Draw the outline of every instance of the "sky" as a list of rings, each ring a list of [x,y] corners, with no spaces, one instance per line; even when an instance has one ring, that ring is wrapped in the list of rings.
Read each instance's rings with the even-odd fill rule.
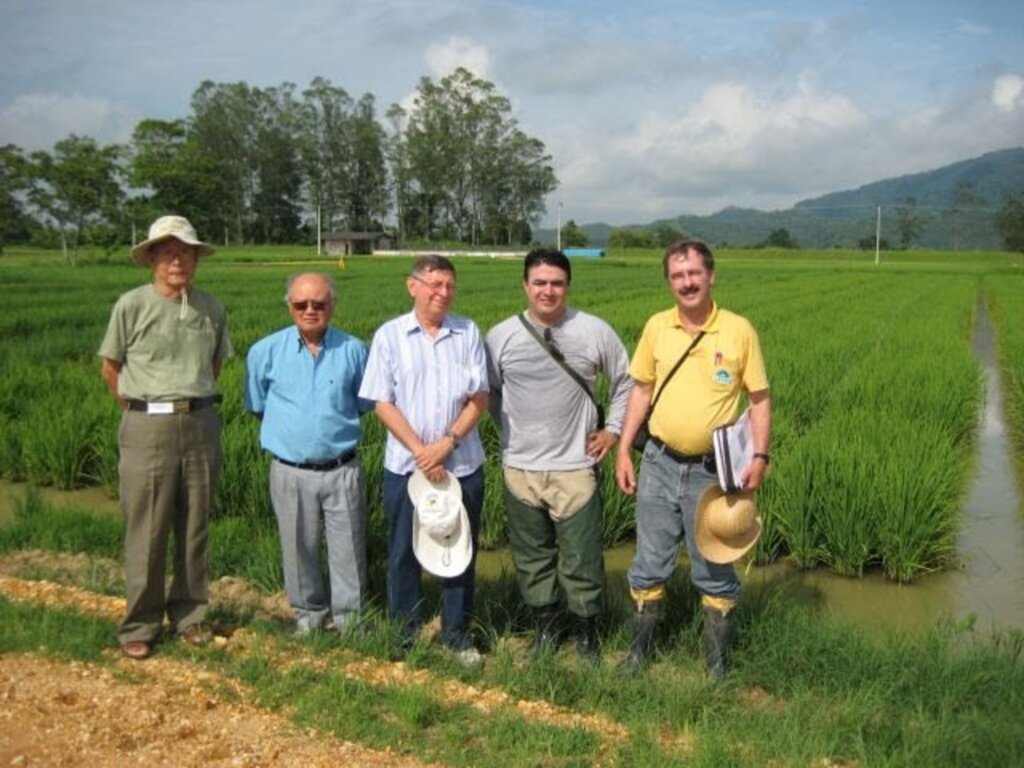
[[[439,80],[459,65],[490,81],[510,100],[521,129],[545,143],[559,182],[540,224],[551,227],[557,220],[622,225],[687,214],[709,214],[729,206],[777,210],[818,195],[934,168],[999,149],[1024,146],[1024,2],[993,1],[818,0],[699,2],[684,0],[295,0],[0,0],[0,145],[12,143],[26,150],[46,149],[73,132],[104,143],[127,142],[138,120],[187,118],[191,94],[204,79],[269,87],[292,81],[301,90],[316,76],[324,77],[353,95],[374,94],[380,119],[393,103],[409,104],[421,77]]]

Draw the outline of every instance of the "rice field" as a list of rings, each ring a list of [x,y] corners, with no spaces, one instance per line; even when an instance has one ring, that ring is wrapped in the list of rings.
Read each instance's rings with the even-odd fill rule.
[[[982,391],[982,376],[970,347],[977,302],[987,301],[995,325],[1018,466],[1024,449],[1024,279],[1020,256],[1001,254],[890,253],[879,267],[863,252],[719,252],[715,296],[722,305],[749,317],[759,330],[771,380],[775,422],[772,470],[758,500],[766,528],[754,556],[762,564],[786,555],[803,568],[822,567],[853,576],[877,568],[899,582],[952,564]],[[77,268],[64,267],[55,255],[12,251],[0,260],[4,300],[0,313],[0,476],[64,489],[94,484],[116,489],[116,407],[102,383],[96,351],[116,296],[148,279],[146,270],[129,265],[127,257],[82,259]],[[195,283],[226,303],[235,355],[222,372],[225,463],[215,512],[231,543],[214,556],[237,560],[238,572],[272,588],[277,578],[273,523],[267,491],[267,460],[258,447],[257,422],[243,411],[241,397],[245,352],[254,341],[290,322],[282,298],[286,275],[309,268],[333,272],[341,295],[333,322],[367,341],[381,322],[409,308],[403,278],[409,262],[403,258],[349,259],[346,270],[300,249],[226,249],[201,264]],[[649,314],[672,305],[661,276],[659,254],[612,253],[603,260],[574,262],[572,304],[607,319],[632,350]],[[457,261],[459,290],[454,311],[472,317],[484,330],[523,307],[520,261],[466,257]],[[380,484],[384,431],[370,414],[360,454],[369,485],[371,562],[385,546]],[[501,547],[505,538],[496,432],[487,417],[482,425],[488,478],[482,540],[486,547]],[[610,470],[604,476],[606,543],[628,540],[633,532],[633,500],[618,493]]]

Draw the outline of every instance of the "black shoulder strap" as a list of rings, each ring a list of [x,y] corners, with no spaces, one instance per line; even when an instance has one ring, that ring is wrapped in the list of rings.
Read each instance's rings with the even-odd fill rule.
[[[670,371],[653,399],[648,409],[648,416],[650,415],[672,377],[687,358],[695,347],[705,334],[705,330],[701,330],[688,347]]]
[[[524,313],[520,313],[517,317],[526,329],[553,359],[557,363],[563,368],[586,393],[598,410],[599,418],[599,428],[603,428],[603,409],[597,402],[587,383],[580,374],[567,364],[562,356],[556,354],[535,327],[526,318]]]

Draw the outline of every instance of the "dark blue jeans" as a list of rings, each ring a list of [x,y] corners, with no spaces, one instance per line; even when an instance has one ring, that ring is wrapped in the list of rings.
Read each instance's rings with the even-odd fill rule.
[[[412,525],[414,509],[407,490],[410,475],[400,475],[384,470],[383,500],[389,526],[387,591],[389,617],[404,622],[409,633],[415,633],[423,622],[423,595],[421,579],[422,568],[414,553],[412,543]],[[439,579],[441,587],[441,618],[442,642],[449,648],[461,650],[472,646],[469,626],[473,610],[475,583],[475,565],[480,524],[484,495],[484,473],[482,467],[469,475],[458,478],[462,492],[462,500],[470,522],[473,545],[473,556],[469,566],[463,574],[455,578]]]

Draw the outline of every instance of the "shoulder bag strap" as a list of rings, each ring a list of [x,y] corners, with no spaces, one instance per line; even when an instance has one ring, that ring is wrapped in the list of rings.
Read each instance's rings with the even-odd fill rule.
[[[596,400],[588,385],[581,375],[566,363],[563,356],[555,352],[533,325],[526,318],[524,313],[520,313],[517,317],[527,331],[531,334],[541,347],[545,349],[555,362],[559,364],[566,372],[586,393],[597,409],[599,418],[599,428],[604,428],[603,409]]]
[[[670,380],[690,354],[697,344],[705,335],[705,331],[701,330],[688,347],[670,371],[653,399],[647,411],[648,419],[653,411],[662,394],[665,390]]]

